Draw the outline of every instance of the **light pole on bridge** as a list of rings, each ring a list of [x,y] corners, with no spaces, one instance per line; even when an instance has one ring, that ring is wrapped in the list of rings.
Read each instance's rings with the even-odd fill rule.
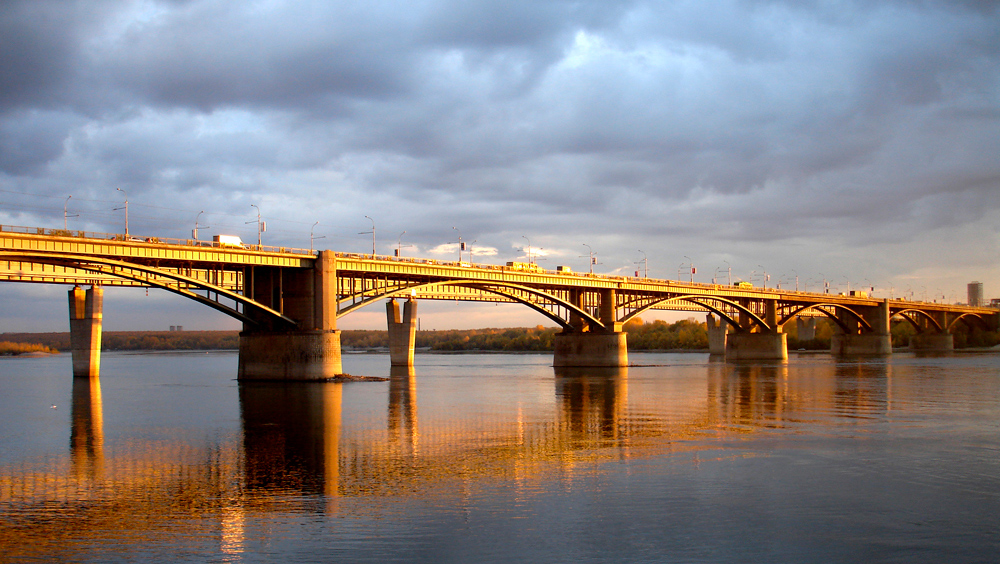
[[[120,188],[116,188],[117,191],[121,191],[125,198],[124,205],[123,209],[122,207],[114,208],[114,210],[125,209],[125,236],[127,240],[129,236],[128,206],[128,202],[127,193],[119,187]]]
[[[266,230],[266,227],[261,220],[261,216],[259,208],[257,205],[251,204],[250,206],[255,208],[257,211],[257,216],[256,220],[258,237],[258,251],[262,245],[262,238],[261,236],[262,232]],[[253,223],[253,221],[245,222],[246,224]]]
[[[527,242],[527,253],[528,263],[532,265],[532,260],[531,249],[530,240],[527,236],[523,235],[522,234],[522,238],[524,238]]]
[[[596,259],[593,251],[591,247],[587,244],[582,244],[588,248],[589,252],[588,259],[589,257],[589,272],[593,275],[593,267],[596,263]]]
[[[360,232],[357,234],[363,234],[372,233],[372,256],[374,260],[376,252],[376,228],[374,220],[369,216],[365,215],[364,217],[368,219],[372,222],[372,228],[370,232],[366,231],[367,232]]]
[[[693,275],[696,271],[691,258],[686,256],[685,256],[683,257],[689,260],[688,268],[690,275],[689,283],[693,283]]]
[[[769,276],[766,271],[766,270],[762,265],[758,265],[758,267],[762,269],[762,285],[765,290],[767,287],[766,285],[769,280]]]
[[[310,253],[314,252],[313,251],[313,246],[314,238],[313,231],[316,225],[317,225],[321,222],[317,221],[312,225],[310,232]],[[320,236],[318,237],[314,237],[317,239],[321,239],[326,237],[324,236]]]
[[[68,217],[78,217],[80,214],[75,214],[71,216],[68,215],[68,202],[72,197],[72,195],[68,195],[66,199],[64,205],[64,231],[68,229]]]
[[[728,286],[732,286],[731,266],[729,262],[724,260],[724,261],[727,265],[728,281]]]
[[[647,254],[640,250],[637,251],[641,253],[642,253],[644,258],[643,259],[643,271],[644,275],[643,278],[648,278],[648,260],[646,255]]]
[[[195,241],[198,241],[199,236],[198,234],[199,228],[199,224],[198,222],[200,217],[205,211],[200,211],[196,216],[195,224],[194,228],[192,232],[192,236]],[[210,226],[204,226],[207,228]]]
[[[464,242],[463,243],[461,232],[458,228],[453,226],[453,229],[458,233],[459,255],[459,263],[463,262],[462,261],[462,254],[464,250],[465,252],[466,246]],[[471,252],[470,255],[471,258]]]

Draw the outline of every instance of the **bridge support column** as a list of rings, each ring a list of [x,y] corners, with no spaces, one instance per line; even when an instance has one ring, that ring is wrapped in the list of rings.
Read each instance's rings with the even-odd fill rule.
[[[891,335],[870,333],[858,334],[849,334],[838,332],[831,335],[831,354],[839,356],[875,356],[888,355],[892,354]]]
[[[954,349],[953,334],[945,332],[941,333],[922,333],[915,335],[910,338],[910,349],[916,351],[950,351]]]
[[[274,281],[257,280],[253,293],[261,301],[298,321],[298,328],[287,331],[262,330],[257,327],[245,327],[240,336],[238,379],[243,380],[324,380],[343,374],[342,366],[340,333],[336,328],[336,266],[334,252],[321,251],[312,270],[305,269]]]
[[[784,360],[788,358],[787,349],[787,334],[772,331],[755,333],[745,332],[735,332],[727,335],[726,354],[727,360]]]
[[[88,291],[76,286],[69,291],[70,336],[73,373],[74,377],[95,379],[99,377],[103,310],[103,289],[99,286],[92,286]]]
[[[841,330],[834,333],[831,337],[831,353],[838,356],[883,356],[892,354],[892,347],[890,329],[890,316],[888,300],[884,300],[878,306],[871,308],[863,314],[866,320],[872,328],[872,332],[862,333],[846,333]],[[860,331],[860,326],[855,319],[850,319],[850,326],[856,331]]]
[[[796,320],[797,338],[800,342],[814,340],[816,337],[816,318],[807,318],[797,317]]]
[[[718,320],[713,314],[708,314],[706,322],[709,348],[710,355],[725,355],[726,351],[728,328],[729,324],[720,318]]]
[[[628,366],[627,344],[626,333],[622,332],[573,332],[556,334],[554,342],[554,367],[621,367]]]
[[[391,366],[407,366],[412,367],[414,362],[414,355],[417,302],[411,298],[406,301],[403,306],[403,314],[401,319],[399,305],[394,299],[390,299],[386,304],[390,356]]]

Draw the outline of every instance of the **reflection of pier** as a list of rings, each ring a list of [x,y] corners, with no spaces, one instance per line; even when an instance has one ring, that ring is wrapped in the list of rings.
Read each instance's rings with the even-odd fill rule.
[[[239,552],[245,544],[244,527],[249,513],[294,509],[345,512],[343,500],[376,496],[427,497],[469,488],[489,480],[511,480],[518,484],[534,478],[570,477],[597,462],[702,450],[706,441],[826,418],[842,422],[844,413],[861,417],[884,412],[892,392],[889,366],[885,362],[824,363],[746,365],[714,362],[679,367],[664,378],[658,368],[558,369],[547,394],[507,410],[418,410],[419,379],[409,367],[393,370],[387,389],[375,384],[308,383],[244,384],[238,389],[243,432],[216,442],[199,438],[186,440],[183,429],[170,441],[128,440],[116,445],[105,445],[100,387],[98,380],[75,379],[69,457],[0,470],[0,503],[19,512],[23,519],[0,521],[0,543],[18,548],[8,558],[59,553],[61,543],[90,530],[128,544],[175,528],[177,515],[216,537],[224,551]],[[434,402],[434,394],[421,393],[422,401]]]

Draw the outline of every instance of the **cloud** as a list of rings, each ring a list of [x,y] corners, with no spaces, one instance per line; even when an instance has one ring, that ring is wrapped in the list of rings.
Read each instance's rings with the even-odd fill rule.
[[[672,277],[685,254],[711,272],[726,260],[746,271],[766,262],[773,270],[842,271],[845,277],[863,277],[877,265],[885,281],[915,272],[983,279],[999,273],[990,261],[945,272],[924,252],[930,239],[966,237],[997,245],[990,221],[1000,210],[1000,20],[995,2],[806,2],[729,0],[717,2],[414,2],[261,2],[137,1],[8,2],[0,6],[0,186],[4,221],[62,224],[60,204],[72,193],[77,227],[103,232],[121,230],[121,187],[130,197],[132,231],[186,238],[197,215],[211,230],[256,239],[254,204],[268,223],[265,243],[307,247],[311,240],[343,251],[370,252],[369,217],[375,218],[379,252],[391,253],[403,231],[414,253],[439,251],[455,240],[453,225],[499,262],[518,259],[525,238],[580,270],[589,268],[580,250],[593,245],[607,271],[633,268],[640,248],[647,253],[652,274]],[[961,256],[969,246],[956,240],[940,252]]]

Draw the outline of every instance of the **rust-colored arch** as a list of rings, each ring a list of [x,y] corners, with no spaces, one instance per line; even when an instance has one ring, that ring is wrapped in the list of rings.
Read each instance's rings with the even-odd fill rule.
[[[193,300],[242,321],[254,324],[258,322],[237,309],[200,295],[186,289],[153,278],[154,276],[164,278],[223,296],[247,308],[253,308],[283,325],[295,327],[295,321],[268,307],[229,290],[183,275],[135,263],[100,257],[89,257],[84,261],[76,255],[56,253],[37,253],[2,251],[0,258],[9,259],[38,264],[45,264],[108,275],[127,280],[131,280],[167,291]],[[141,272],[148,276],[140,276],[127,271]]]
[[[801,312],[810,309],[814,309],[824,314],[833,321],[846,333],[850,333],[850,328],[834,313],[821,308],[826,307],[834,307],[845,311],[851,314],[859,323],[862,327],[868,331],[872,331],[873,329],[868,321],[861,315],[851,309],[838,304],[822,303],[803,306],[790,312],[782,318],[778,323],[779,327],[782,327]]]
[[[740,327],[738,321],[716,307],[697,300],[705,300],[725,303],[748,315],[754,323],[762,328],[768,328],[766,322],[753,312],[738,303],[722,298],[700,295],[682,295],[678,296],[668,297],[652,301],[644,306],[635,310],[627,315],[621,320],[623,323],[658,304],[670,301],[683,300],[699,305],[718,315],[737,330],[741,332],[747,330]]]
[[[926,312],[915,308],[909,308],[907,309],[899,310],[891,313],[891,317],[900,316],[907,321],[916,329],[918,333],[922,333],[925,329],[917,324],[915,320],[909,316],[903,314],[910,313],[915,313],[927,319],[934,328],[937,333],[941,333],[945,331],[945,328],[932,316]]]
[[[588,312],[553,295],[528,287],[516,284],[497,282],[485,282],[469,280],[454,280],[452,281],[438,281],[427,283],[420,283],[367,293],[362,300],[338,310],[337,317],[342,317],[361,308],[383,299],[406,295],[421,288],[427,288],[435,286],[454,286],[480,290],[505,297],[529,307],[551,319],[565,329],[572,329],[570,322],[557,314],[534,302],[525,299],[515,293],[504,292],[500,288],[506,288],[525,292],[556,304],[580,316],[592,327],[604,329],[604,324]]]

